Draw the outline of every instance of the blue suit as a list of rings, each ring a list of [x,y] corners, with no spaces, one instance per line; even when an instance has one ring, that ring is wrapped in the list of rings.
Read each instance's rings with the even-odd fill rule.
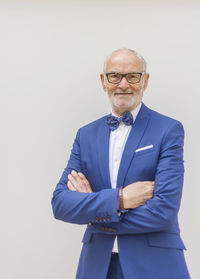
[[[119,169],[116,189],[111,188],[109,169],[109,139],[110,131],[106,123],[106,116],[99,119],[79,129],[73,147],[69,161],[53,194],[52,205],[55,218],[67,222],[78,224],[88,224],[82,241],[83,245],[76,277],[78,279],[105,279],[108,269],[115,236],[117,235],[118,239],[119,257],[125,279],[186,279],[190,278],[186,265],[183,252],[185,247],[181,238],[177,215],[179,210],[182,192],[184,168],[183,163],[183,153],[184,131],[181,123],[151,110],[142,104],[141,108],[130,132],[122,157]],[[155,181],[154,196],[143,205],[135,209],[129,210],[119,216],[117,211],[118,187],[124,187],[136,181]],[[83,172],[90,183],[94,192],[89,194],[67,190],[68,174],[73,170]],[[147,149],[140,149],[146,146],[152,147]],[[136,152],[137,148],[141,151]]]

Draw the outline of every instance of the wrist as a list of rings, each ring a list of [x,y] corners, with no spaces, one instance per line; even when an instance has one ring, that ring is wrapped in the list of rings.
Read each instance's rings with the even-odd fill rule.
[[[124,210],[125,209],[124,204],[124,203],[123,188],[120,188],[119,191],[119,206],[121,210]]]

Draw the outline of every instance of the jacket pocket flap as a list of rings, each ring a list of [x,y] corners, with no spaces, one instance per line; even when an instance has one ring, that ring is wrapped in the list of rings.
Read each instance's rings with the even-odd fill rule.
[[[89,243],[91,241],[93,233],[91,230],[87,229],[86,230],[83,237],[82,242],[85,243]]]
[[[147,235],[148,243],[151,246],[168,248],[183,249],[187,250],[182,240],[179,235],[180,234],[168,233],[155,233]]]

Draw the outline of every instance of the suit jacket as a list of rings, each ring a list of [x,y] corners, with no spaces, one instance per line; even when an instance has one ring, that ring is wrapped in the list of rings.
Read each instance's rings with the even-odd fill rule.
[[[88,224],[82,241],[83,245],[76,277],[78,279],[105,279],[109,266],[114,239],[117,234],[120,260],[125,279],[190,279],[186,265],[183,252],[185,247],[181,238],[177,215],[179,210],[182,192],[184,168],[183,163],[183,153],[184,131],[181,123],[173,119],[160,114],[148,108],[143,103],[131,130],[124,149],[119,169],[116,189],[111,188],[109,169],[109,139],[110,131],[106,123],[106,116],[99,119],[79,129],[73,147],[69,161],[53,194],[52,205],[55,218],[68,222],[78,224]],[[155,181],[154,196],[143,205],[135,209],[128,210],[119,216],[117,211],[118,187],[123,187],[135,181]],[[93,193],[81,193],[68,190],[67,185],[68,175],[73,169],[84,173],[93,188]]]

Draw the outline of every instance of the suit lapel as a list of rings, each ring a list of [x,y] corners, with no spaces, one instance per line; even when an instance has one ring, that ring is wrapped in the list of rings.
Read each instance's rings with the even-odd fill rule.
[[[117,187],[125,186],[124,185],[124,181],[129,167],[135,152],[141,140],[147,126],[149,119],[149,110],[143,103],[142,106],[134,123],[126,143],[122,157],[118,173],[117,183]]]
[[[110,176],[109,167],[109,146],[110,130],[106,122],[106,116],[101,123],[99,127],[99,129],[97,133],[97,150],[99,165],[102,178],[102,179],[104,183],[104,188],[111,188]]]

